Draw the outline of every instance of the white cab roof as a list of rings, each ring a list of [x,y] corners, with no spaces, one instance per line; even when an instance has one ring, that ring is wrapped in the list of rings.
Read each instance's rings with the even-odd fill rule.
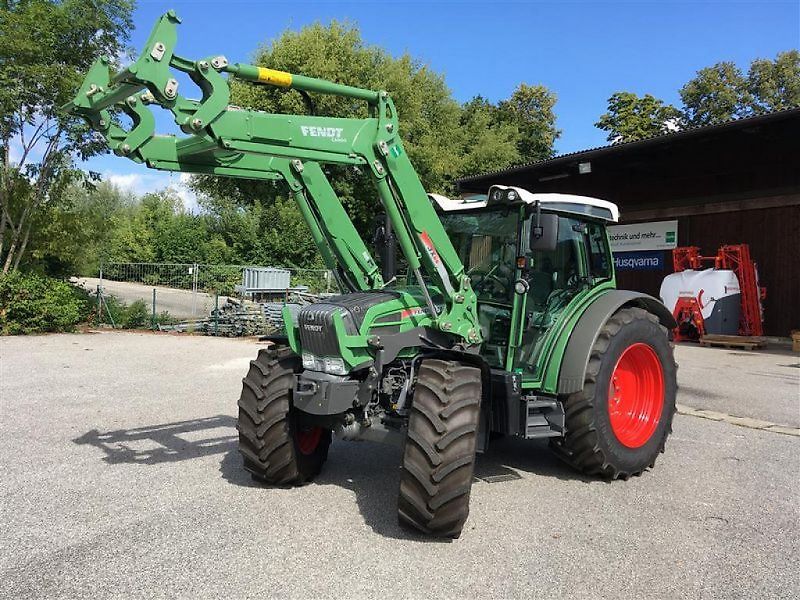
[[[533,193],[519,187],[496,185],[491,187],[505,190],[514,189],[519,195],[521,200],[529,205],[538,202],[545,208],[603,218],[615,222],[619,222],[619,210],[616,204],[608,201],[586,196],[552,193]],[[488,205],[488,196],[483,196],[483,199],[473,199],[467,198],[453,199],[437,194],[429,194],[430,198],[438,205],[439,209],[445,212],[482,209]],[[592,208],[601,209],[593,212]]]

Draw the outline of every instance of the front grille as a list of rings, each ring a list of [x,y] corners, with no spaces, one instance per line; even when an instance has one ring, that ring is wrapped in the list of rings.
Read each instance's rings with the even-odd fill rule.
[[[338,312],[342,316],[346,332],[351,335],[358,334],[366,312],[370,308],[377,304],[397,298],[399,294],[389,291],[375,291],[344,294],[331,298],[323,302],[315,303],[302,308],[298,314],[298,323],[300,339],[303,351],[319,356],[340,356],[340,351],[333,324],[333,315]]]
[[[350,330],[353,323],[348,323],[348,314],[342,307],[325,303],[315,303],[305,307],[298,313],[298,322],[301,345],[304,352],[309,352],[317,356],[338,356],[340,352],[333,323],[333,316],[337,311],[342,315],[349,333],[357,333]]]

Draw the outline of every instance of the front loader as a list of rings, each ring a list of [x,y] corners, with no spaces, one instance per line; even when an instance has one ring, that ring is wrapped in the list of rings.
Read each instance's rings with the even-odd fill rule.
[[[467,517],[475,457],[498,435],[547,440],[561,458],[585,473],[611,479],[626,479],[652,467],[670,432],[675,409],[676,367],[666,332],[676,324],[661,302],[641,293],[617,290],[606,227],[620,218],[615,204],[582,196],[534,193],[517,187],[494,185],[483,195],[452,199],[425,191],[402,145],[398,115],[388,92],[368,90],[246,64],[231,64],[221,54],[194,61],[174,54],[178,18],[172,10],[158,20],[139,59],[120,73],[110,73],[108,59],[97,60],[67,110],[83,117],[106,138],[115,153],[156,169],[255,179],[285,180],[328,267],[335,272],[344,294],[304,307],[296,316],[284,310],[285,334],[252,360],[239,401],[239,445],[245,468],[258,480],[271,485],[301,485],[313,479],[324,465],[332,438],[395,443],[404,448],[397,506],[400,522],[434,536],[459,537]],[[396,239],[408,271],[398,275],[392,252],[382,247],[380,266],[353,225],[324,174],[324,164],[358,165],[371,178],[384,215],[381,239]],[[230,106],[230,77],[308,94],[335,94],[367,103],[370,116],[362,119],[267,113]],[[156,135],[148,103],[171,110],[182,136]],[[172,69],[185,73],[201,89],[201,100],[189,100],[180,94]],[[125,131],[115,119],[119,110],[129,115],[134,125]]]

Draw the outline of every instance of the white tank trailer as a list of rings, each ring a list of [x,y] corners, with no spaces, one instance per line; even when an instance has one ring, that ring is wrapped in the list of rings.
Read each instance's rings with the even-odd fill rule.
[[[668,309],[674,313],[676,305],[681,297],[694,298],[700,307],[706,334],[738,335],[741,304],[741,293],[738,279],[734,271],[710,268],[702,271],[687,270],[667,275],[661,283],[660,296],[662,301]]]

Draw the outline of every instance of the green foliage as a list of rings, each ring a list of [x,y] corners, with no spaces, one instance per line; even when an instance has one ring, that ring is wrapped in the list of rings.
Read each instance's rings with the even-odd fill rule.
[[[701,70],[679,90],[683,105],[680,110],[648,94],[642,97],[629,92],[618,92],[609,97],[607,110],[594,126],[609,132],[608,141],[627,142],[666,132],[669,125],[686,126],[698,126],[718,124],[737,118],[800,106],[800,51],[792,50],[779,53],[774,60],[758,59],[752,61],[746,75],[733,62],[721,62]]]
[[[796,50],[779,53],[774,61],[766,59],[757,59],[752,62],[748,73],[747,84],[749,93],[752,98],[752,110],[756,113],[760,113],[800,106],[800,51]]]
[[[499,119],[497,107],[482,97],[478,96],[463,105],[459,125],[462,134],[460,142],[461,165],[460,172],[465,175],[498,170],[520,161],[520,153],[517,145],[519,140],[519,128],[515,123]],[[481,140],[476,145],[472,140]]]
[[[519,134],[516,144],[520,157],[523,161],[530,162],[551,158],[554,154],[554,144],[561,132],[555,128],[555,117],[554,108],[557,96],[544,86],[538,85],[531,86],[521,83],[509,99],[500,102],[498,106],[499,123],[508,123],[517,126]]]
[[[124,311],[123,316],[119,324],[121,327],[130,329],[139,328],[143,328],[150,323],[150,312],[144,300],[138,299],[130,304]]]
[[[800,106],[800,52],[792,50],[779,53],[774,60],[758,59],[752,61],[746,75],[731,62],[722,62],[708,68],[700,70],[694,78],[681,88],[680,92],[687,121],[694,126],[720,123],[732,119]]]
[[[113,296],[104,296],[103,312],[98,321],[108,324],[113,324],[114,328],[129,329],[150,329],[153,325],[153,318],[151,309],[145,301],[140,299],[127,305]],[[167,325],[177,322],[168,312],[164,311],[156,315],[155,324]]]
[[[641,97],[629,92],[617,92],[608,99],[608,112],[602,115],[595,125],[600,129],[608,132],[608,141],[618,143],[640,140],[668,132],[671,128],[679,123],[682,115],[679,110],[648,94]]]
[[[555,128],[554,95],[542,86],[520,85],[511,98],[496,105],[477,97],[462,107],[454,100],[442,76],[408,55],[394,57],[378,47],[365,45],[356,26],[334,21],[328,25],[314,24],[296,32],[288,31],[256,52],[254,64],[370,89],[383,89],[391,92],[400,120],[400,133],[407,152],[425,188],[430,191],[448,193],[454,191],[454,180],[461,176],[552,156],[554,142],[560,132]],[[192,184],[196,191],[209,197],[208,205],[223,208],[225,220],[231,221],[231,205],[237,209],[253,205],[252,219],[258,220],[267,214],[274,223],[273,207],[281,207],[281,226],[267,229],[263,250],[279,258],[274,264],[309,265],[309,258],[316,255],[303,226],[295,228],[302,221],[293,205],[285,202],[286,191],[273,183],[195,177]],[[368,178],[353,168],[325,166],[331,182],[363,237],[369,239],[378,203],[377,194]],[[271,112],[307,114],[310,107],[298,92],[236,81],[232,82],[232,103],[246,107]],[[312,95],[314,112],[319,115],[363,118],[368,115],[366,103],[336,96]],[[239,224],[250,231],[243,218]]]
[[[751,100],[746,85],[746,80],[739,68],[733,62],[721,62],[697,72],[696,76],[681,88],[680,95],[684,105],[684,113],[688,123],[695,126],[714,124],[727,121],[737,117],[746,116]]]
[[[68,101],[92,62],[101,55],[116,57],[124,48],[132,23],[133,2],[129,0],[19,0],[0,3],[0,144],[2,159],[0,171],[0,257],[4,273],[19,266],[32,238],[41,237],[41,226],[47,221],[42,214],[57,204],[70,182],[87,176],[74,168],[74,157],[85,159],[104,150],[104,146],[83,121],[60,112],[60,106]],[[20,156],[11,157],[8,153],[11,146],[19,149]]]
[[[86,292],[64,281],[35,274],[23,274],[18,271],[0,277],[0,334],[5,335],[70,331],[89,316],[92,304]]]
[[[74,184],[65,189],[59,202],[44,207],[36,217],[36,234],[30,241],[28,254],[22,264],[28,268],[42,271],[55,276],[96,273],[101,259],[117,254],[117,246],[121,245],[138,201],[130,194],[126,194],[110,184],[104,182],[91,189]]]

